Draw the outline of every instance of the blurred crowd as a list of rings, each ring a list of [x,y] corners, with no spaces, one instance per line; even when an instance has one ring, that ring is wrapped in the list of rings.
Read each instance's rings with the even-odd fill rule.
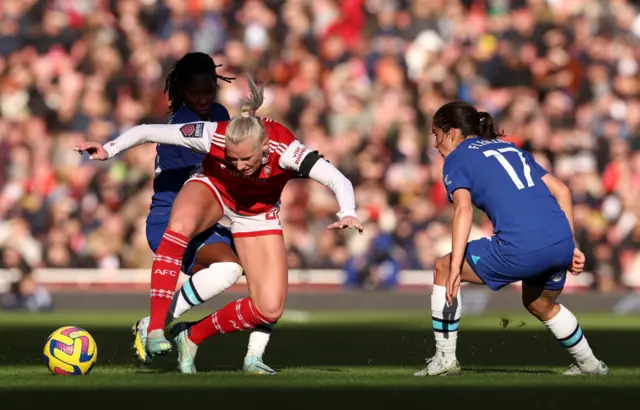
[[[296,179],[284,189],[282,215],[292,268],[344,268],[351,286],[393,287],[399,269],[432,269],[436,257],[450,250],[450,209],[441,180],[442,159],[433,147],[430,118],[438,107],[452,99],[464,99],[491,113],[510,140],[533,152],[540,163],[568,183],[574,193],[577,236],[598,289],[606,291],[640,286],[640,5],[634,0],[142,0],[3,0],[0,4],[0,241],[5,254],[32,267],[149,268],[153,256],[145,240],[145,220],[151,196],[155,147],[139,147],[109,163],[95,163],[71,150],[75,143],[86,138],[106,142],[134,124],[166,122],[168,102],[163,92],[164,80],[175,61],[190,50],[210,53],[221,67],[220,74],[238,79],[220,85],[218,100],[235,116],[247,89],[245,71],[266,85],[266,103],[259,113],[286,123],[304,143],[318,150],[353,181],[366,227],[364,236],[330,233],[325,228],[338,208],[330,192],[318,184]],[[478,213],[471,236],[478,237],[491,233],[490,222]]]

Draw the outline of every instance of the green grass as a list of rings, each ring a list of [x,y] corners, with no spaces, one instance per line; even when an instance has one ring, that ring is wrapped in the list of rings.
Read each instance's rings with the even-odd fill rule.
[[[8,408],[27,408],[31,405],[66,408],[66,400],[123,408],[176,405],[186,408],[189,402],[204,403],[196,406],[218,407],[231,402],[234,408],[268,407],[305,409],[310,408],[391,408],[397,405],[456,408],[538,408],[550,405],[589,408],[599,408],[622,400],[627,401],[640,399],[640,316],[615,316],[604,314],[580,315],[581,324],[593,348],[610,365],[613,374],[607,378],[569,378],[559,375],[571,359],[542,325],[525,315],[490,314],[466,317],[462,319],[458,351],[464,374],[457,378],[418,378],[411,376],[434,350],[428,312],[308,313],[290,311],[276,327],[266,357],[266,361],[281,372],[275,377],[246,375],[239,371],[246,346],[247,334],[221,335],[203,343],[198,358],[199,374],[193,376],[176,374],[172,357],[162,358],[148,368],[134,363],[129,328],[142,312],[57,312],[46,314],[3,314],[0,318],[0,397],[4,403],[19,402],[21,406]],[[92,333],[99,346],[99,363],[88,377],[62,377],[50,375],[42,363],[41,354],[44,340],[51,331],[62,325],[79,325]]]

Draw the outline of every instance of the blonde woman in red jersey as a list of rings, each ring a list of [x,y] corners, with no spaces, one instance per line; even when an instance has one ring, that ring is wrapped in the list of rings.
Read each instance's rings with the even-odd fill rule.
[[[355,211],[355,200],[352,184],[341,172],[297,140],[287,128],[275,121],[255,117],[255,112],[263,103],[263,91],[249,78],[251,96],[242,102],[242,115],[227,122],[202,122],[174,125],[142,125],[134,127],[103,146],[95,142],[84,142],[76,146],[76,151],[87,151],[94,160],[107,160],[119,153],[144,143],[155,143],[179,145],[208,154],[203,163],[203,172],[195,175],[185,184],[174,203],[170,220],[152,266],[151,285],[151,317],[146,349],[151,356],[168,354],[172,348],[164,333],[164,321],[179,277],[181,261],[186,245],[195,235],[226,217],[230,222],[236,248],[247,278],[249,297],[235,301],[193,325],[179,327],[175,338],[179,351],[179,362],[182,372],[195,373],[194,360],[198,345],[209,336],[254,328],[258,325],[275,323],[282,316],[287,292],[288,268],[278,211],[281,193],[287,182],[300,174],[318,181],[333,191],[340,207],[339,221],[329,225],[328,229],[363,229]]]

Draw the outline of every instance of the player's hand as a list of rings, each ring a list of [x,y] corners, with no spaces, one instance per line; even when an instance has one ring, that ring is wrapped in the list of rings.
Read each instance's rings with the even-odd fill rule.
[[[576,247],[574,250],[573,258],[571,266],[569,272],[574,275],[579,275],[583,272],[586,259],[585,255],[581,250]]]
[[[446,299],[449,305],[453,305],[453,299],[457,298],[459,290],[461,283],[461,272],[458,270],[451,270],[447,278],[446,285]]]
[[[327,229],[357,229],[362,235],[363,228],[358,218],[351,216],[346,216],[338,221],[328,226],[327,225]]]
[[[108,154],[101,144],[94,142],[90,141],[86,141],[78,144],[74,147],[74,150],[80,153],[86,152],[90,154],[90,159],[104,161],[109,159]]]

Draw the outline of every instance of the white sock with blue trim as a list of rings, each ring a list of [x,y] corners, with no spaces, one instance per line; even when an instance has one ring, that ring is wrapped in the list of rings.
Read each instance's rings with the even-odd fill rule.
[[[191,276],[183,285],[179,291],[175,292],[168,319],[175,320],[187,311],[220,294],[237,282],[242,275],[243,270],[241,266],[236,263],[230,262],[221,262],[212,264],[207,268],[199,271]]]
[[[549,320],[543,322],[560,343],[566,348],[571,355],[575,358],[578,365],[581,369],[590,371],[596,368],[600,361],[595,357],[579,324],[576,318],[571,311],[562,305],[560,305],[560,310],[556,316]]]
[[[436,347],[436,355],[447,360],[456,360],[456,354],[457,338],[461,311],[461,296],[459,291],[458,296],[454,301],[452,305],[449,305],[446,300],[446,287],[442,286],[434,285],[432,291],[431,299],[432,319],[432,324],[434,332]]]

